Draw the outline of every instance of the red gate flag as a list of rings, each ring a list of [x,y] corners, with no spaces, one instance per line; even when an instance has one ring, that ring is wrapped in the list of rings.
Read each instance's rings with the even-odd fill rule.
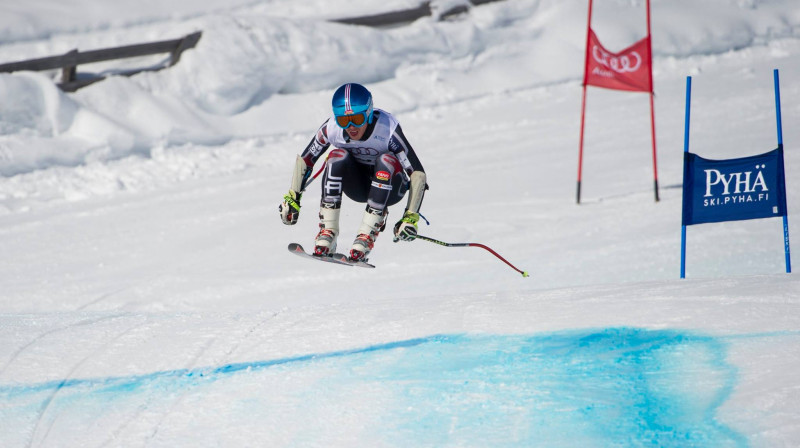
[[[647,33],[646,37],[618,53],[612,53],[603,47],[591,27],[592,19],[593,0],[589,0],[589,7],[587,23],[587,42],[585,56],[585,67],[583,83],[583,96],[581,110],[581,115],[577,187],[577,203],[580,204],[581,192],[585,119],[587,89],[589,85],[610,89],[649,93],[652,144],[655,202],[659,201],[656,153],[656,144],[652,66],[650,14],[650,0],[646,0],[646,13]]]
[[[595,33],[590,28],[588,41],[584,79],[584,85],[589,85],[618,90],[652,92],[651,61],[649,35],[631,46],[618,53],[613,53],[605,49],[600,43]]]

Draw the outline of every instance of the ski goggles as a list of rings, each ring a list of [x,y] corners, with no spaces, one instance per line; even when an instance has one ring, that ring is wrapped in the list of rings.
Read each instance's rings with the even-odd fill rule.
[[[365,125],[367,121],[366,114],[364,112],[350,115],[338,115],[334,117],[338,126],[344,129],[346,129],[352,125],[359,128]]]

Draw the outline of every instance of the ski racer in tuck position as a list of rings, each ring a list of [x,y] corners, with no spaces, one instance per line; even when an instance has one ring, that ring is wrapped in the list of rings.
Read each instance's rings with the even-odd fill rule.
[[[333,116],[324,122],[301,155],[297,156],[290,188],[279,208],[283,224],[292,225],[298,221],[301,197],[316,161],[332,146],[324,169],[319,217],[319,231],[315,240],[314,255],[322,257],[335,254],[343,193],[355,202],[366,203],[363,219],[349,252],[350,261],[366,261],[379,233],[385,229],[388,207],[397,203],[409,192],[409,196],[404,214],[394,227],[395,240],[412,241],[416,236],[420,208],[427,185],[425,172],[413,149],[406,139],[398,122],[390,113],[373,107],[372,95],[363,85],[349,82],[338,88],[332,98]]]

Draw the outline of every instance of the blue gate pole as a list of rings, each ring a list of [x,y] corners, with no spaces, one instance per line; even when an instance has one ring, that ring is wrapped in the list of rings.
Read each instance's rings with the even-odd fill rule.
[[[686,85],[686,99],[685,122],[684,153],[688,153],[689,149],[690,110],[691,96],[691,76],[687,76]],[[686,251],[686,225],[682,224],[681,239],[681,267],[680,278],[685,279]],[[684,180],[684,187],[685,185],[685,178]]]
[[[775,100],[777,124],[777,131],[779,148],[783,148],[781,110],[780,99],[779,74],[778,69],[774,69],[774,78]],[[786,273],[791,273],[790,245],[788,219],[788,209],[783,217],[784,234],[785,256]]]

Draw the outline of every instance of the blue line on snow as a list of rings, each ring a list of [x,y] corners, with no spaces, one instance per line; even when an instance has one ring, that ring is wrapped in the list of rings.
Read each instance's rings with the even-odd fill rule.
[[[214,387],[234,392],[225,396],[232,400],[263,396],[263,400],[248,401],[249,413],[263,413],[265,425],[276,411],[273,403],[296,402],[310,409],[327,407],[339,397],[361,396],[351,411],[364,415],[366,427],[370,418],[376,419],[376,436],[389,445],[421,446],[472,445],[482,440],[493,446],[563,446],[566,440],[569,446],[748,446],[744,437],[716,420],[716,410],[730,397],[736,381],[736,369],[726,362],[727,343],[718,338],[676,331],[627,328],[612,328],[527,335],[439,335],[326,353],[194,369],[180,369],[133,376],[61,380],[29,385],[0,385],[0,395],[6,417],[15,407],[21,425],[35,420],[43,402],[52,398],[52,413],[68,409],[71,415],[84,409],[87,415],[100,415],[105,408],[154,406],[176,394],[196,394],[199,400]]]
[[[413,346],[426,343],[435,342],[445,336],[432,336],[428,337],[376,345],[358,349],[345,350],[319,354],[311,354],[272,360],[229,364],[217,367],[205,367],[193,369],[181,369],[162,371],[141,375],[99,378],[57,380],[26,386],[0,386],[0,395],[7,395],[11,397],[20,394],[33,393],[50,390],[78,387],[95,386],[127,387],[134,388],[150,381],[166,378],[210,378],[223,374],[231,374],[243,371],[255,371],[275,366],[333,358]]]

